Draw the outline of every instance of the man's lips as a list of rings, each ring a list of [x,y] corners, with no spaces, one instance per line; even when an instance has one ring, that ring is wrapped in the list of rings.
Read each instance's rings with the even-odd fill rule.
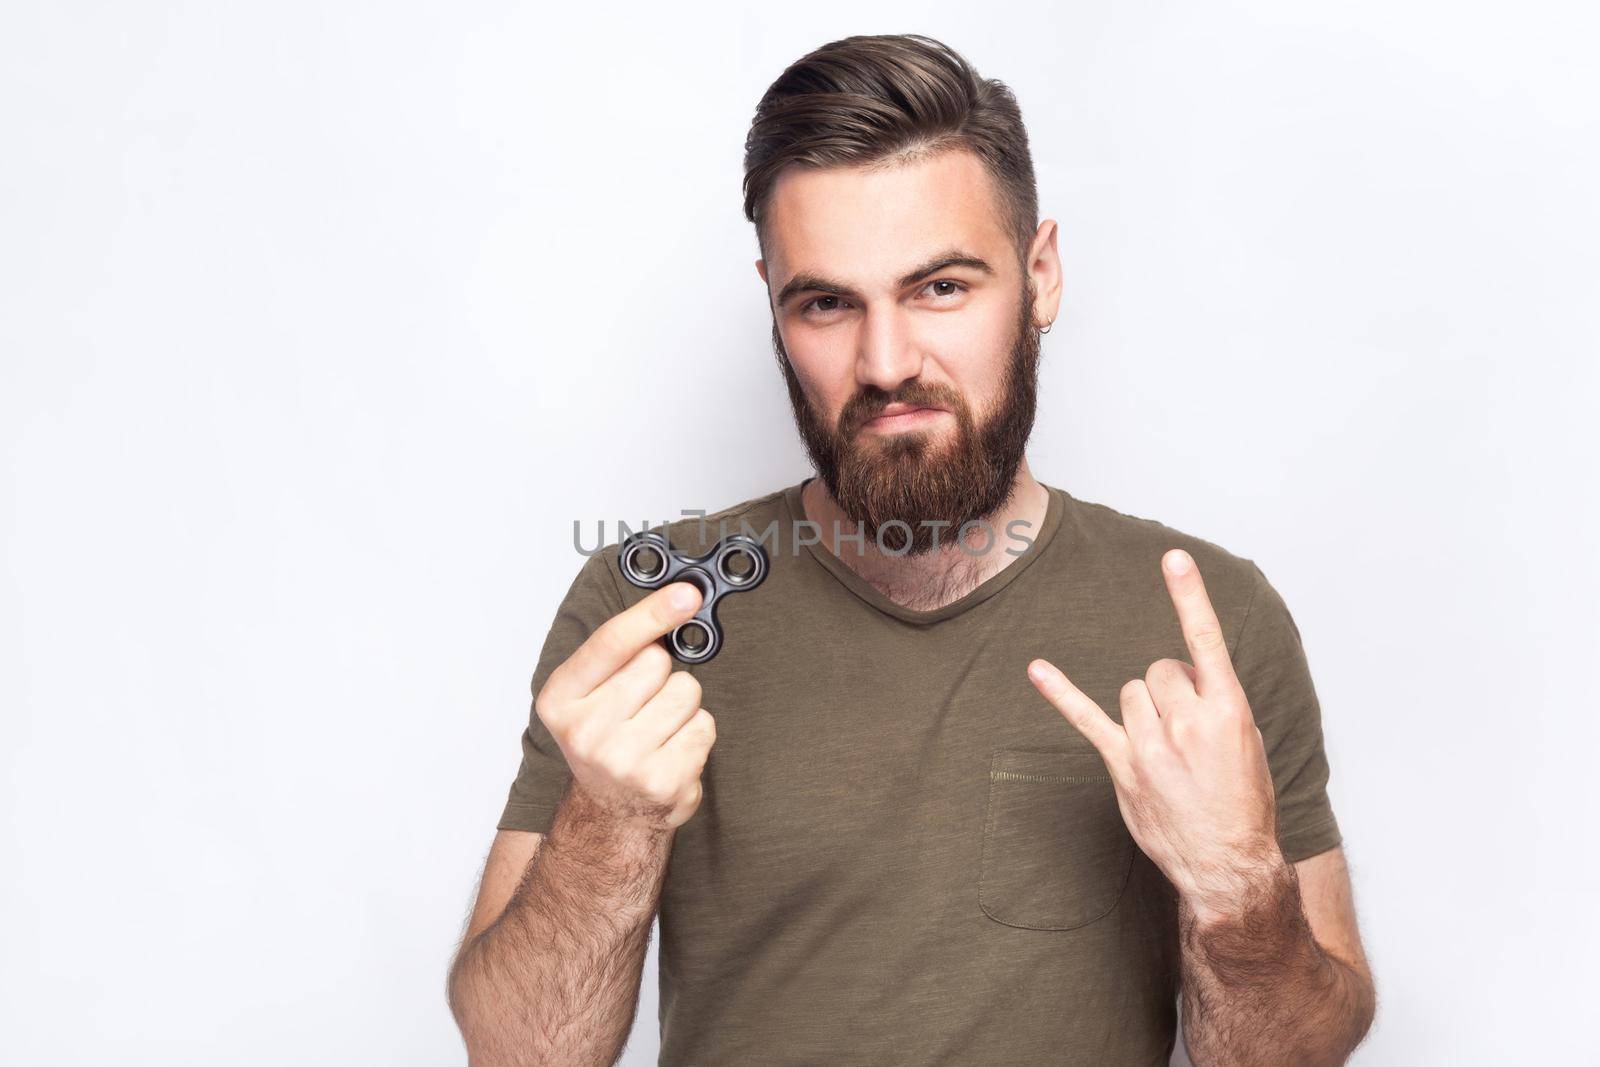
[[[895,431],[919,427],[932,422],[949,411],[943,408],[896,402],[888,405],[876,416],[862,423],[862,428],[877,431]]]

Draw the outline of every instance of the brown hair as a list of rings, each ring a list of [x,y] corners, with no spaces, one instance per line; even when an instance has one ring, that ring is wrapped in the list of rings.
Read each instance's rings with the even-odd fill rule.
[[[894,166],[958,147],[970,150],[982,160],[999,190],[1000,223],[1012,234],[1019,260],[1023,259],[1037,228],[1037,193],[1027,134],[1012,90],[996,79],[982,79],[963,57],[934,39],[919,34],[850,36],[824,45],[789,66],[767,90],[758,105],[744,148],[744,210],[765,255],[765,211],[779,172],[789,164],[820,168],[838,166]]]

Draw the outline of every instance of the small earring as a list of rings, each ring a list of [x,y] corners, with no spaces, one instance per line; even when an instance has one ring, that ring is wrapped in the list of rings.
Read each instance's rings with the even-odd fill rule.
[[[1053,325],[1053,319],[1048,321],[1045,327],[1038,330],[1041,335],[1049,333],[1051,328]]]

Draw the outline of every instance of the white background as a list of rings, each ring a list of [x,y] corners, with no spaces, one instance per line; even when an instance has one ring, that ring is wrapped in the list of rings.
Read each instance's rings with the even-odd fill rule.
[[[8,4],[0,21],[0,442],[5,480],[0,618],[0,1060],[16,1064],[439,1064],[465,1060],[443,997],[444,972],[516,761],[532,666],[556,602],[576,569],[571,520],[659,520],[761,494],[807,474],[772,355],[753,235],[740,214],[741,143],[761,90],[808,49],[852,32],[916,32],[942,38],[1017,91],[1033,141],[1043,215],[1059,220],[1067,283],[1063,316],[1049,336],[1032,463],[1045,482],[1210,539],[1259,563],[1295,612],[1323,700],[1333,785],[1383,1004],[1361,1065],[1595,1062],[1587,1037],[1600,893],[1595,837],[1597,602],[1597,85],[1594,16],[1578,4],[1262,3],[1127,3],[829,8],[467,4]],[[654,1063],[657,1003],[652,955],[627,1063]]]

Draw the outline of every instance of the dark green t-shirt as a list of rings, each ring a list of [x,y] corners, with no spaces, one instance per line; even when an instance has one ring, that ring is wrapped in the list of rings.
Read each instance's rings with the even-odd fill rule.
[[[1160,657],[1190,659],[1158,563],[1165,550],[1182,546],[1196,559],[1266,746],[1277,794],[1280,844],[1291,862],[1337,846],[1340,835],[1328,799],[1319,707],[1297,629],[1283,601],[1256,565],[1209,542],[1049,487],[1048,515],[1027,547],[1001,530],[995,550],[1023,552],[960,600],[928,612],[899,607],[855,574],[795,521],[804,518],[798,485],[666,530],[678,548],[699,553],[727,532],[767,533],[771,570],[761,587],[718,604],[726,645],[712,662],[693,669],[718,727],[698,811],[676,832],[659,907],[661,1064],[1166,1064],[1174,1043],[1179,962],[1173,890],[1127,834],[1099,754],[1031,686],[1024,669],[1035,656],[1051,660],[1114,719],[1120,719],[1119,689]],[[647,594],[622,580],[614,544],[585,562],[555,617],[532,681],[533,693],[594,627]],[[500,828],[547,832],[568,774],[561,752],[533,714]]]

